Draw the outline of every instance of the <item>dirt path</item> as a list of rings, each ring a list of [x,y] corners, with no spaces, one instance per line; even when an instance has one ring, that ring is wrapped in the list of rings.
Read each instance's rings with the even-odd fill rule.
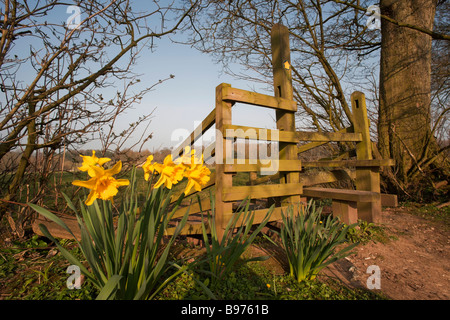
[[[432,222],[410,214],[401,208],[383,210],[383,224],[390,235],[396,238],[385,244],[371,242],[365,245],[360,245],[357,250],[357,254],[337,262],[326,271],[330,275],[336,276],[349,285],[359,287],[365,287],[371,274],[367,273],[367,268],[371,265],[379,266],[380,276],[380,291],[387,297],[397,300],[450,300],[450,232],[446,230],[438,223]]]

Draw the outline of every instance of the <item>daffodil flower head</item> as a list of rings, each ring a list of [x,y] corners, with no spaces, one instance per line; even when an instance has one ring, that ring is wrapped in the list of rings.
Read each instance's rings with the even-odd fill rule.
[[[188,145],[184,150],[183,155],[175,160],[174,161],[177,165],[181,165],[185,167],[187,167],[193,164],[196,164],[201,162],[200,158],[197,158],[195,154],[196,152],[196,150],[195,149],[191,149]]]
[[[164,160],[164,162],[159,169],[160,176],[159,179],[154,186],[154,188],[158,188],[164,184],[166,188],[171,189],[174,184],[176,184],[183,179],[184,167],[180,165],[175,164],[172,159],[172,155],[170,153]]]
[[[184,176],[188,178],[188,182],[184,193],[187,195],[193,187],[197,191],[201,191],[203,186],[207,184],[210,179],[210,175],[211,173],[209,169],[203,165],[203,163],[197,164],[191,164],[191,166],[185,169]],[[203,162],[203,158],[202,161]]]
[[[79,186],[87,188],[91,190],[85,204],[89,206],[98,198],[104,200],[111,200],[112,202],[114,196],[118,193],[118,187],[128,185],[130,180],[126,179],[115,179],[113,176],[121,171],[122,167],[121,161],[119,161],[110,169],[105,169],[99,166],[92,166],[88,171],[88,175],[92,178],[87,181],[76,180],[71,183],[74,185]]]
[[[155,171],[159,173],[160,173],[162,169],[162,165],[158,163],[152,163],[153,159],[153,155],[149,155],[146,160],[142,167],[144,171],[144,178],[147,182],[150,177],[151,174]]]
[[[108,158],[99,158],[95,155],[95,151],[93,149],[92,154],[92,156],[87,156],[79,155],[83,158],[83,162],[81,167],[79,167],[77,168],[81,171],[88,171],[93,167],[97,166],[101,166],[112,159]]]

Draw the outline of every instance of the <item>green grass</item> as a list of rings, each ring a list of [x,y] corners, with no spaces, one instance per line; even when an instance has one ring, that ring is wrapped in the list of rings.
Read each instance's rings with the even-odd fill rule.
[[[23,242],[16,242],[9,246],[0,249],[0,299],[11,300],[74,300],[72,299],[88,300],[93,299],[98,293],[96,289],[89,283],[85,282],[80,290],[71,290],[67,288],[66,281],[70,275],[66,271],[69,264],[66,259],[49,244],[47,239],[35,236],[31,239]],[[74,249],[72,241],[66,241],[66,245],[74,254],[79,255],[78,249]]]
[[[59,252],[53,255],[55,247],[45,238],[35,236],[27,241],[15,243],[0,249],[0,299],[49,300],[77,299],[84,300],[94,299],[99,292],[88,282],[83,283],[81,290],[71,290],[66,287],[66,282],[69,276],[66,272],[69,263]],[[307,299],[321,300],[326,299],[377,299],[381,297],[367,290],[351,289],[342,286],[338,281],[328,278],[300,283],[291,278],[288,273],[282,275],[273,273],[260,262],[253,262],[246,264],[241,264],[215,286],[213,294],[219,299],[241,300],[256,299],[272,300]],[[158,299],[210,299],[210,295],[205,292],[205,287],[210,288],[209,277],[203,272],[195,269],[189,273],[184,273],[173,282],[164,290],[158,294]],[[63,182],[57,190],[72,195],[77,188],[71,184],[74,179],[87,180],[83,174],[64,173],[62,177]],[[233,185],[246,185],[248,181],[248,173],[238,173],[233,180]],[[146,190],[148,183],[143,178],[143,170],[137,170],[139,189]],[[71,241],[63,241],[65,246],[79,258],[83,257]],[[182,182],[175,186],[174,192],[184,190],[186,182]],[[355,235],[355,237],[362,237],[373,238],[374,232],[367,232],[363,235]],[[44,200],[50,204],[54,203],[55,196],[49,196]],[[201,197],[209,197],[210,190],[206,190],[201,193]],[[59,173],[51,180],[59,184]],[[74,197],[80,197],[84,200],[83,190]],[[119,192],[116,203],[121,201]],[[61,197],[60,205],[66,204]],[[258,241],[265,241],[259,237]]]
[[[322,277],[321,280],[298,282],[287,274],[280,275],[274,273],[259,262],[252,262],[242,265],[219,283],[213,293],[218,299],[231,300],[382,300],[386,298],[381,295],[368,290],[360,289],[352,289],[345,286],[335,279]],[[158,298],[165,300],[174,300],[209,299],[197,282],[202,281],[205,285],[209,284],[206,278],[202,278],[200,274],[185,274],[173,282],[163,291],[159,294]]]
[[[27,300],[65,300],[69,299],[92,300],[97,296],[98,292],[90,283],[84,282],[80,290],[71,290],[66,287],[66,281],[70,275],[66,271],[69,264],[60,253],[52,254],[54,248],[45,238],[35,237],[25,242],[17,242],[7,247],[0,249],[0,299]],[[299,283],[290,277],[288,273],[276,274],[262,262],[250,262],[246,264],[240,264],[224,279],[219,282],[212,290],[217,299],[240,300],[342,300],[370,300],[385,299],[380,295],[368,290],[349,288],[342,285],[339,281],[320,275],[317,280]],[[160,300],[211,299],[199,282],[210,289],[209,276],[198,269],[193,269],[177,278],[155,297]],[[82,257],[72,240],[63,241],[66,248],[79,257]],[[176,244],[183,249],[184,243]]]
[[[385,244],[392,240],[396,240],[396,237],[388,234],[387,230],[383,226],[372,223],[368,223],[367,221],[358,220],[358,225],[352,228],[350,228],[346,236],[349,241],[353,243],[359,242],[361,244],[366,244],[372,241],[375,242],[379,242]]]

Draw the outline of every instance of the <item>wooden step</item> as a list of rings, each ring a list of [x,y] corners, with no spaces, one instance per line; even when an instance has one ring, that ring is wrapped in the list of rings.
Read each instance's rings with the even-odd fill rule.
[[[375,192],[357,190],[343,189],[327,188],[313,187],[309,188],[303,188],[303,194],[301,195],[314,198],[324,198],[356,202],[372,202],[380,200],[380,194]]]

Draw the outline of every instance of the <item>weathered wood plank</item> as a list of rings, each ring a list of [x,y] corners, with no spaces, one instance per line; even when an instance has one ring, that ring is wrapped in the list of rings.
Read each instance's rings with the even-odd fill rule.
[[[202,234],[202,225],[201,221],[194,221],[186,224],[186,226],[181,230],[181,235],[197,235]],[[284,206],[282,207],[276,207],[273,209],[269,219],[269,221],[278,221],[282,219],[282,212],[285,213],[289,206]],[[256,225],[261,223],[264,219],[269,209],[260,209],[256,210],[252,210],[254,217],[253,224]],[[165,234],[167,235],[171,235],[175,232],[175,227],[170,227],[172,228],[167,228]],[[234,213],[228,213],[223,216],[228,221],[233,217]],[[236,226],[240,226],[243,218],[242,217],[236,221]],[[210,233],[210,229],[208,223],[205,224],[207,234]]]
[[[308,197],[317,198],[334,199],[341,200],[359,202],[374,202],[380,200],[380,194],[375,192],[367,191],[355,190],[345,189],[325,188],[313,187],[303,188],[303,195]]]
[[[293,143],[298,143],[297,133],[294,131],[283,131],[271,129],[253,127],[236,125],[223,125],[223,133],[224,137],[229,138],[247,139],[251,140],[274,141]]]
[[[280,172],[277,173],[273,175],[270,175],[258,178],[253,181],[253,184],[256,185],[262,184],[265,183],[274,181],[280,179]]]
[[[314,141],[316,142],[311,142],[297,147],[297,153],[302,153],[330,142],[331,141]],[[336,132],[338,133],[353,133],[353,127],[349,127],[347,128],[342,129],[338,131]]]
[[[333,199],[332,204],[332,209],[333,215],[334,217],[338,217],[341,221],[342,222],[348,225],[350,225],[358,222],[357,202],[351,201],[346,201],[335,199]]]
[[[74,237],[67,231],[54,222],[47,219],[40,215],[33,222],[32,228],[33,232],[41,236],[45,236],[40,229],[39,224],[42,224],[46,226],[52,236],[56,238],[67,239],[74,239]],[[59,215],[59,217],[69,228],[75,236],[77,240],[81,241],[81,232],[78,223],[77,218],[72,216],[64,215]]]
[[[382,206],[391,207],[397,207],[398,205],[398,199],[397,195],[393,194],[382,194],[384,193],[380,194],[381,198],[381,204]]]
[[[359,133],[353,133],[331,132],[311,132],[297,131],[297,136],[299,141],[323,142],[337,141],[346,142],[355,142],[362,141],[362,135]]]
[[[223,201],[232,201],[248,199],[254,199],[272,197],[280,197],[294,195],[298,195],[302,193],[302,184],[298,183],[288,183],[284,184],[265,185],[253,186],[237,186],[225,188],[222,189],[222,197]]]
[[[214,108],[207,116],[197,128],[195,128],[193,132],[174,150],[172,154],[176,155],[177,156],[181,155],[183,151],[186,146],[192,146],[196,140],[198,140],[203,133],[204,133],[210,128],[214,125],[216,118],[216,109]]]
[[[228,152],[232,150],[226,150],[230,148],[227,144],[227,140],[223,137],[216,137],[215,155],[216,165],[215,174],[216,172],[215,181],[216,192],[215,197],[215,213],[216,231],[219,239],[223,238],[224,230],[228,221],[225,219],[224,215],[232,211],[232,203],[227,203],[223,198],[223,193],[219,191],[232,186],[232,175],[224,172],[224,164],[228,156]],[[216,87],[216,129],[223,133],[223,125],[232,125],[232,103],[228,101],[224,100],[224,94],[226,89],[232,86],[228,84],[223,83]]]
[[[270,38],[271,38],[274,97],[290,100],[294,100],[293,95],[292,75],[290,53],[289,29],[285,26],[281,24],[276,24],[272,26]],[[290,132],[296,131],[295,114],[278,108],[275,113],[277,129],[281,131]],[[298,159],[296,145],[288,142],[279,142],[279,159],[284,160],[294,160]],[[297,184],[299,181],[299,176],[297,172],[286,173],[280,172],[280,184]],[[297,195],[293,196],[283,197],[280,200],[282,205],[286,205],[290,203],[300,203],[300,196]]]
[[[270,164],[262,163],[258,160],[253,160],[257,163],[251,163],[252,161],[246,158],[245,161],[250,163],[241,164],[237,163],[233,164],[225,164],[224,172],[260,172],[261,170],[270,171],[293,172],[297,171],[301,171],[301,160],[270,160]]]
[[[368,119],[365,95],[361,92],[356,91],[352,93],[351,98],[353,118],[354,131],[361,133],[363,138],[361,142],[356,143],[356,154],[358,160],[373,160],[372,149],[372,143],[370,139],[369,121]],[[357,190],[365,190],[380,193],[380,180],[379,167],[356,167],[356,178],[355,185]],[[380,200],[368,203],[358,203],[358,212],[359,218],[368,222],[381,223],[381,200]]]
[[[324,167],[373,167],[388,166],[392,166],[396,163],[391,159],[373,159],[371,160],[330,160],[308,161],[303,161],[301,165],[305,168]]]
[[[274,207],[272,211],[269,220],[269,222],[282,220],[282,211],[285,215],[289,206],[283,206],[281,207]],[[270,208],[265,208],[267,209],[262,209],[254,210],[250,211],[254,213],[254,219],[253,224],[260,224],[264,219],[269,209]],[[238,219],[236,225],[240,226],[242,222],[242,218]],[[234,213],[227,215],[227,219],[228,219],[232,218]]]
[[[297,104],[295,101],[263,94],[230,87],[228,87],[223,89],[223,100],[243,103],[248,104],[280,110],[295,112],[297,111]]]
[[[200,204],[198,203],[197,199],[193,199],[192,204],[189,206],[182,207],[178,208],[171,218],[176,219],[184,216],[188,209],[189,209],[189,215],[196,214],[206,211],[211,210],[211,203],[209,198],[205,198],[200,201]],[[200,206],[201,204],[201,209],[200,211]]]
[[[188,222],[181,231],[179,235],[201,235],[202,233],[202,225],[201,221],[195,221],[191,222]],[[164,235],[165,235],[169,236],[174,234],[176,227],[170,227],[165,230]],[[205,225],[206,229],[206,231],[209,235],[210,231],[210,228],[208,224]]]
[[[323,171],[316,172],[313,174],[300,174],[300,180],[304,187],[309,186],[320,184],[330,183],[340,181],[350,180],[354,180],[356,176],[355,171],[351,171],[348,169],[339,169],[341,170]]]

